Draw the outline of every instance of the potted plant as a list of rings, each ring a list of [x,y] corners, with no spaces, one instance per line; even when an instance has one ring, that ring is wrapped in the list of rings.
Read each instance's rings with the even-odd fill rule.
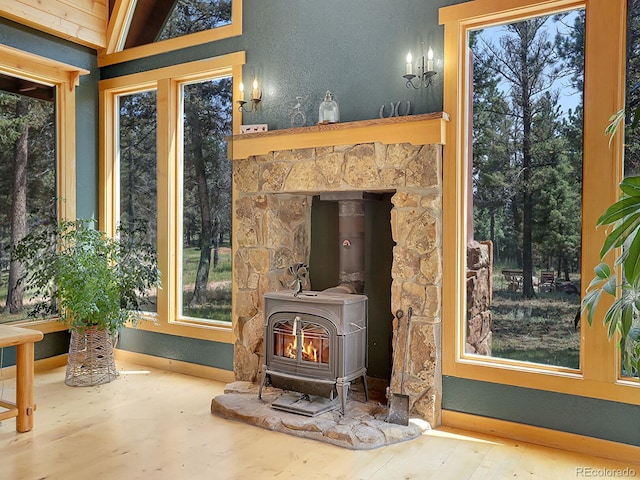
[[[145,238],[144,227],[128,231],[119,228],[116,239],[95,228],[95,220],[78,219],[74,221],[62,221],[53,226],[36,228],[13,248],[13,257],[25,266],[25,288],[37,301],[30,315],[44,317],[55,316],[59,321],[67,323],[71,332],[71,338],[65,383],[74,386],[107,383],[117,376],[113,354],[113,339],[119,329],[129,321],[136,325],[143,316],[140,308],[143,301],[151,294],[153,287],[159,286],[160,277],[155,250]]]
[[[621,354],[622,367],[625,375],[637,376],[640,371],[640,226],[640,176],[626,177],[620,184],[621,197],[604,212],[598,220],[597,227],[604,226],[608,228],[608,232],[600,252],[601,263],[595,268],[595,276],[588,287],[581,307],[582,313],[586,312],[589,325],[591,325],[596,308],[603,294],[615,299],[606,311],[603,321],[608,327],[608,335],[610,340],[619,332],[618,344]],[[624,109],[611,117],[610,123],[605,132],[613,137],[625,116]],[[638,123],[640,105],[634,112],[635,119],[632,128]],[[610,252],[614,252],[614,262],[603,261]]]

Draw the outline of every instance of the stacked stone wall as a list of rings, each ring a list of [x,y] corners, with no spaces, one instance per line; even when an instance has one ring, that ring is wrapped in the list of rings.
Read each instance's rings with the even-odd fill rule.
[[[492,293],[493,253],[492,242],[488,241],[480,243],[473,241],[467,247],[467,321],[465,349],[467,353],[474,353],[491,356],[492,334],[491,329],[492,317],[491,313]]]
[[[441,381],[442,175],[442,145],[425,145],[368,143],[362,144],[280,151],[233,161],[234,192],[234,331],[236,338],[234,353],[234,372],[237,380],[257,381],[263,362],[264,309],[263,298],[264,292],[283,288],[282,273],[292,263],[309,261],[310,249],[312,196],[319,193],[346,191],[395,192],[392,198],[391,227],[395,247],[393,253],[391,304],[393,315],[401,308],[405,314],[400,330],[401,340],[391,390],[400,391],[407,308],[412,307],[413,315],[409,337],[404,392],[410,395],[412,414],[426,419],[433,425],[440,425],[442,388]]]

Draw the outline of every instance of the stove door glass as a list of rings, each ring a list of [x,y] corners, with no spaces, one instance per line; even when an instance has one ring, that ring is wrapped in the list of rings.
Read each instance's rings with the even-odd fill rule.
[[[330,338],[329,333],[326,328],[316,323],[305,321],[298,315],[292,315],[293,318],[277,322],[273,327],[274,349],[273,356],[295,359],[301,362],[306,362],[328,364],[330,356]]]

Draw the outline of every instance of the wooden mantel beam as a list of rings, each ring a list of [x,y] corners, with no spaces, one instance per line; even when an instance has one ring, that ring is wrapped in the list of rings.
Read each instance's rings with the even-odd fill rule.
[[[449,115],[443,112],[351,122],[278,130],[261,133],[240,134],[229,137],[229,158],[233,160],[244,159],[252,156],[265,155],[273,151],[288,150],[377,142],[388,144],[399,143],[410,143],[414,145],[439,144],[446,144],[445,133]]]

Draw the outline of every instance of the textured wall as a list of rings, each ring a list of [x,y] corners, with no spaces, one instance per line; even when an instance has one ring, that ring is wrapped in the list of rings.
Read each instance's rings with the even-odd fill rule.
[[[640,446],[640,407],[616,402],[492,383],[468,379],[443,376],[443,409],[461,412],[531,425]]]
[[[247,88],[253,76],[257,75],[263,87],[263,100],[258,113],[244,114],[244,124],[267,123],[271,130],[291,127],[290,114],[298,96],[308,97],[303,107],[307,115],[307,126],[318,122],[318,108],[327,89],[334,93],[339,104],[342,122],[377,118],[382,104],[386,106],[385,115],[389,115],[391,102],[402,102],[401,113],[405,114],[406,102],[411,101],[413,113],[428,113],[442,110],[442,66],[431,88],[418,90],[407,89],[403,77],[407,53],[410,49],[416,58],[423,41],[432,46],[436,60],[443,57],[443,29],[438,24],[438,8],[460,2],[456,0],[404,0],[400,1],[378,0],[343,1],[337,0],[244,0],[243,36],[237,37],[102,69],[102,79],[242,50],[246,51],[247,61],[242,74]]]
[[[192,338],[179,337],[145,330],[127,328],[120,331],[117,348],[123,350],[206,366],[227,370],[232,370],[233,346],[229,344]]]
[[[291,127],[290,112],[298,96],[307,97],[307,125],[317,123],[319,105],[327,89],[335,94],[340,108],[341,122],[377,118],[381,104],[385,104],[389,115],[389,102],[411,101],[414,113],[426,113],[442,110],[442,71],[436,76],[434,87],[421,90],[406,89],[403,77],[407,53],[410,49],[416,57],[421,41],[433,48],[436,58],[442,58],[443,48],[442,28],[437,23],[439,6],[456,2],[428,2],[417,0],[392,1],[384,0],[352,1],[283,0],[266,2],[258,0],[245,0],[245,47],[248,59],[243,74],[246,80],[256,74],[264,83],[262,109],[259,115],[245,114],[244,123],[268,123],[270,130]]]

